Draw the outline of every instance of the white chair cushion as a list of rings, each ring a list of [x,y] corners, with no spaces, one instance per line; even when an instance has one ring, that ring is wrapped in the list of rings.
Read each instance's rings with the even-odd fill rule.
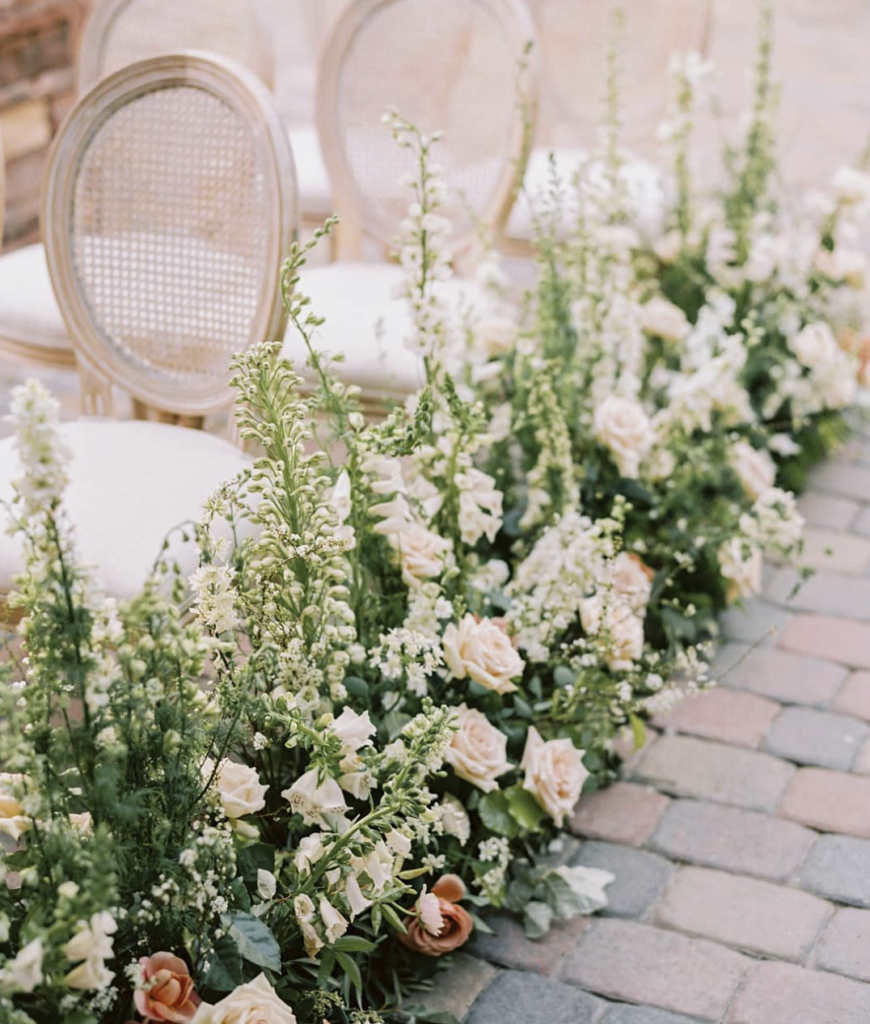
[[[571,148],[535,148],[530,155],[524,181],[524,188],[518,196],[507,223],[506,237],[529,242],[534,236],[530,200],[533,205],[536,197],[544,195],[550,187],[551,175],[550,155],[552,154],[558,179],[567,199],[561,211],[563,227],[568,228],[573,222],[577,208],[573,188],[573,178],[579,166],[589,158],[585,150]],[[657,239],[663,230],[664,198],[662,181],[654,165],[640,158],[629,158],[620,167],[619,176],[626,190],[634,225],[644,239]],[[604,180],[604,165],[597,161],[591,172],[592,179]]]
[[[181,522],[198,519],[203,501],[222,483],[247,466],[251,460],[227,442],[200,431],[157,423],[89,418],[62,425],[62,431],[73,453],[65,507],[75,530],[76,549],[80,562],[97,567],[97,578],[107,594],[123,600],[138,593],[161,550],[166,534]],[[20,539],[0,531],[0,595],[13,589],[12,577],[22,569]],[[12,496],[11,480],[20,476],[20,465],[10,437],[0,441],[0,499],[7,502]],[[189,574],[198,562],[194,543],[183,544],[176,534],[169,552]]]
[[[41,244],[32,244],[12,251],[0,257],[0,338],[37,346],[70,347],[67,330],[56,301],[48,271],[44,249]]]
[[[302,125],[289,128],[289,133],[297,177],[301,213],[324,218],[330,216],[334,211],[330,181],[320,144],[318,132],[314,125]]]
[[[303,270],[299,287],[311,300],[311,311],[327,319],[314,336],[315,347],[331,355],[341,353],[346,358],[336,367],[341,378],[362,388],[364,398],[376,401],[384,399],[402,399],[418,390],[425,380],[423,361],[417,353],[410,351],[405,342],[412,330],[406,299],[395,298],[395,290],[404,281],[405,271],[395,264],[342,262],[326,266]],[[451,307],[458,310],[463,304],[479,309],[485,301],[480,286],[470,281],[454,278],[439,286]],[[283,355],[293,360],[301,376],[308,378],[311,372],[304,365],[308,353],[301,337],[291,322],[285,335]]]

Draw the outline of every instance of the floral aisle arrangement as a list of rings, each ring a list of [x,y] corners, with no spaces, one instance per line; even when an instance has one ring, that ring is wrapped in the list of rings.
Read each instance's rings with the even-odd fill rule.
[[[345,541],[323,534],[324,546],[301,557],[311,570],[303,615],[294,603],[302,594],[258,589],[263,611],[253,653],[241,661],[231,637],[239,616],[228,568],[204,563],[192,581],[198,596],[196,617],[191,619],[179,591],[168,595],[153,580],[135,600],[120,606],[102,596],[92,577],[76,562],[75,543],[62,509],[68,457],[56,425],[57,405],[36,382],[16,390],[12,413],[22,465],[13,516],[27,555],[16,603],[21,612],[21,657],[5,663],[0,717],[0,832],[4,841],[0,894],[0,1019],[9,1024],[99,1024],[135,1020],[209,1023],[316,1024],[379,1019],[343,1008],[361,982],[357,956],[373,946],[365,934],[381,917],[400,927],[401,905],[416,898],[404,865],[409,839],[432,812],[427,780],[440,766],[451,736],[450,711],[427,700],[393,732],[389,746],[378,743],[368,717],[349,710],[323,720],[319,706],[344,675],[343,651],[349,643],[335,563]],[[270,559],[292,559],[274,522],[265,526],[256,544],[262,572],[268,579]],[[270,643],[269,632],[293,621],[300,633]],[[303,477],[292,491],[305,508],[311,483]],[[313,523],[323,523],[324,509],[312,502]],[[277,610],[293,606],[294,614],[282,619]],[[277,699],[285,686],[295,700]]]

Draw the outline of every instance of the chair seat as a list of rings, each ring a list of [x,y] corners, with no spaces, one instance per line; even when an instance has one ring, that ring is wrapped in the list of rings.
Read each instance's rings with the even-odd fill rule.
[[[289,128],[290,140],[293,152],[298,184],[300,209],[304,215],[326,218],[334,212],[331,185],[325,162],[322,153],[318,132],[314,125],[300,125]]]
[[[49,349],[60,349],[69,351],[69,364],[73,365],[73,355],[65,324],[56,301],[47,266],[44,248],[41,244],[33,244],[12,251],[0,257],[0,351],[6,351],[6,343],[14,350],[17,346],[32,347],[36,350],[34,357],[37,361]]]
[[[566,229],[571,226],[577,211],[573,188],[573,178],[577,170],[589,157],[584,149],[564,148],[538,148],[532,149],[527,166],[523,189],[517,197],[506,227],[506,238],[526,242],[533,240],[534,235],[531,204],[536,197],[545,195],[551,184],[551,153],[561,188],[567,197],[561,211],[563,224]],[[661,181],[654,165],[642,159],[632,158],[621,164],[620,177],[625,187],[631,207],[635,225],[644,238],[656,239],[662,229],[664,199]],[[592,178],[601,181],[605,170],[599,162],[592,169]]]
[[[62,431],[73,453],[65,507],[75,530],[76,551],[82,563],[97,567],[97,578],[108,595],[122,600],[138,593],[158,556],[167,533],[180,523],[199,518],[203,501],[222,483],[250,464],[250,460],[228,442],[203,432],[158,423],[87,418],[62,425]],[[20,539],[2,532],[0,536],[0,595],[13,589],[12,577],[22,570],[22,557]],[[12,495],[11,480],[21,475],[12,437],[0,441],[0,499],[8,501]],[[187,575],[196,568],[197,556],[194,543],[183,543],[175,534],[168,553],[177,559]]]
[[[310,310],[327,319],[314,336],[315,347],[331,355],[344,354],[344,362],[337,364],[337,372],[344,381],[360,386],[364,400],[379,403],[385,400],[401,400],[417,391],[425,381],[423,359],[405,344],[412,330],[406,299],[394,297],[405,278],[405,271],[395,264],[340,262],[328,266],[306,269],[301,277],[300,290],[311,299]],[[438,285],[449,304],[454,310],[463,305],[480,308],[484,302],[483,290],[473,282],[456,278]],[[308,377],[310,372],[304,365],[307,353],[303,340],[291,322],[285,335],[283,356],[292,359],[302,377]]]

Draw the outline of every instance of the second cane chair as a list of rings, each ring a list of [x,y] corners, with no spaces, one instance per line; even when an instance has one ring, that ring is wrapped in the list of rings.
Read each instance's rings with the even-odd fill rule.
[[[80,101],[54,143],[47,175],[43,224],[50,272],[82,371],[86,410],[97,415],[64,425],[63,432],[73,454],[67,503],[82,560],[99,567],[99,579],[110,595],[124,598],[138,591],[169,529],[198,515],[204,498],[249,462],[237,447],[211,434],[161,423],[111,419],[113,384],[143,403],[189,418],[230,406],[229,365],[231,354],[269,337],[280,337],[285,317],[276,290],[281,261],[292,239],[296,217],[295,172],[286,135],[267,89],[239,64],[190,53],[147,60],[110,75]],[[0,538],[0,594],[8,591],[21,561],[15,538]],[[0,496],[7,500],[17,469],[12,438],[0,443]]]
[[[399,399],[417,390],[422,376],[421,361],[403,345],[411,327],[404,301],[392,298],[404,272],[394,264],[362,262],[358,259],[364,240],[386,255],[408,208],[411,192],[397,183],[416,169],[412,155],[395,144],[380,118],[390,105],[425,132],[445,130],[433,158],[443,166],[449,194],[444,211],[454,224],[449,243],[454,259],[469,255],[477,243],[479,227],[496,237],[508,214],[524,150],[523,118],[515,100],[519,62],[535,28],[521,0],[354,0],[338,20],[321,58],[317,100],[317,123],[341,221],[340,241],[351,259],[305,271],[300,286],[326,320],[318,340],[324,349],[346,355],[340,371],[347,381],[363,388],[363,401],[376,408],[387,398]],[[443,286],[451,302],[475,295],[469,282],[454,280]],[[301,365],[305,355],[303,344],[291,327],[284,352]],[[536,59],[532,53],[524,87],[533,100],[536,78]]]
[[[542,77],[535,147],[530,156],[524,187],[507,224],[506,237],[508,249],[525,255],[532,232],[532,217],[528,199],[549,187],[551,152],[563,185],[569,186],[575,169],[596,144],[597,128],[604,113],[607,55],[613,35],[616,10],[624,11],[625,23],[617,54],[622,121],[620,143],[638,158],[654,155],[657,128],[667,108],[670,84],[666,70],[672,53],[692,49],[704,52],[709,40],[713,0],[536,0],[533,7],[541,50]],[[629,187],[643,188],[644,178],[629,181]]]

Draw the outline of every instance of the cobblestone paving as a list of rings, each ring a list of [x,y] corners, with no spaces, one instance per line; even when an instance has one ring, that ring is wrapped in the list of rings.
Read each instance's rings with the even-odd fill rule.
[[[480,938],[425,1001],[456,1014],[469,1024],[680,1024],[866,1024],[870,1016],[870,490],[870,435],[867,431],[818,471],[800,505],[809,525],[806,558],[816,574],[793,598],[794,572],[769,566],[762,596],[723,618],[724,641],[716,661],[721,684],[656,721],[651,742],[630,761],[619,783],[580,802],[567,851],[571,863],[606,868],[616,875],[606,912],[553,931],[543,942],[529,942],[514,921],[495,919],[498,936]]]

